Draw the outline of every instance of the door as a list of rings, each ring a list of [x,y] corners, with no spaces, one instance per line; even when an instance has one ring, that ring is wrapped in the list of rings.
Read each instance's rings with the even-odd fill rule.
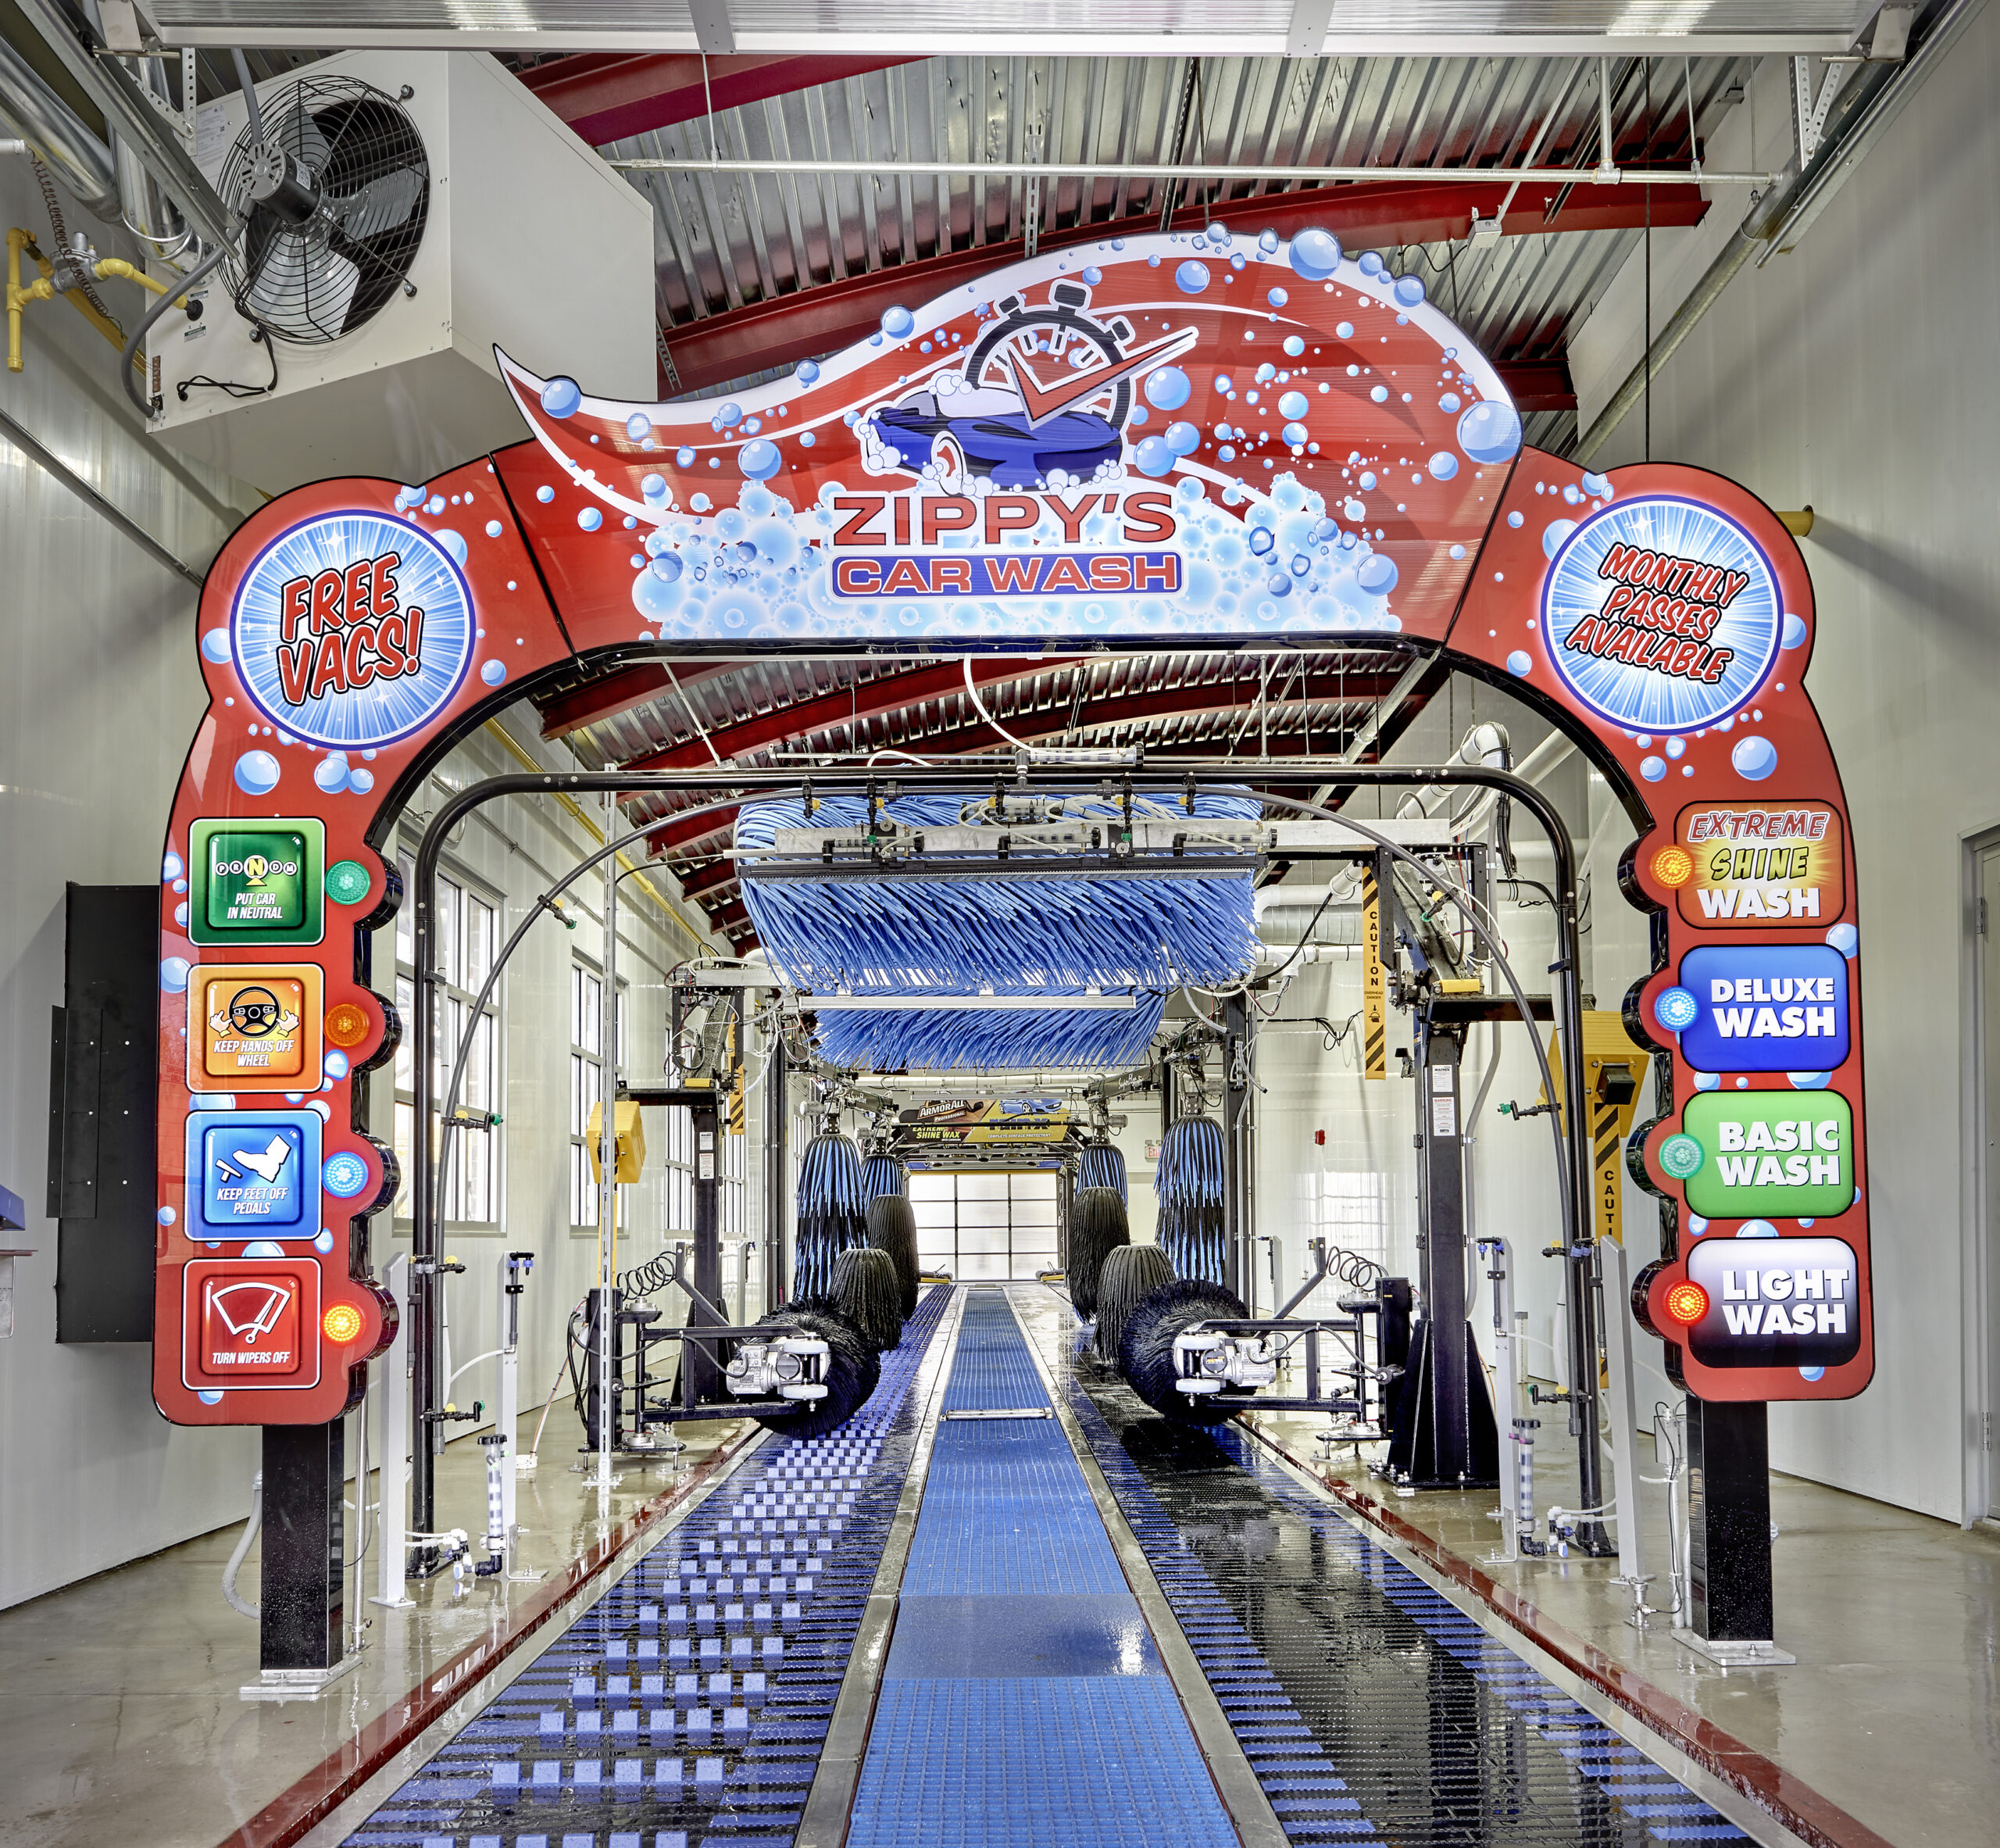
[[[1979,974],[1980,1068],[1984,1193],[1984,1270],[1986,1287],[1984,1430],[1986,1514],[2000,1518],[2000,1457],[1995,1452],[1996,1398],[2000,1398],[2000,845],[1988,845],[1977,850],[1977,965]]]

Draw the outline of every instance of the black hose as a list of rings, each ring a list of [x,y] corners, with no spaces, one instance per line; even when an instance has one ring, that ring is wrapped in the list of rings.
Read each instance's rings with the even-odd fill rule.
[[[144,419],[150,422],[157,409],[157,401],[141,394],[133,377],[133,365],[148,334],[179,296],[184,298],[230,255],[227,246],[216,248],[177,287],[170,287],[153,305],[129,337],[122,353],[120,370],[126,392]]]

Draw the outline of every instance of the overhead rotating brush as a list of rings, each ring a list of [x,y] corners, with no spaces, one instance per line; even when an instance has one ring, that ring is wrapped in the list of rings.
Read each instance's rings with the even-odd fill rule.
[[[1105,1260],[1115,1249],[1130,1243],[1126,1203],[1109,1187],[1094,1186],[1082,1188],[1073,1198],[1070,1214],[1067,1280],[1070,1299],[1079,1316],[1088,1321],[1098,1313],[1100,1274]]]
[[[872,1249],[887,1254],[895,1267],[898,1281],[900,1313],[905,1320],[915,1313],[918,1301],[921,1269],[918,1251],[915,1216],[910,1202],[900,1193],[879,1195],[869,1203],[866,1226],[867,1242]]]
[[[1098,1359],[1108,1366],[1117,1364],[1119,1342],[1127,1315],[1138,1302],[1163,1285],[1173,1281],[1173,1268],[1164,1253],[1156,1246],[1126,1245],[1111,1249],[1103,1262],[1098,1280],[1096,1348]]]
[[[814,1137],[802,1156],[797,1189],[793,1296],[798,1298],[825,1298],[831,1292],[834,1262],[842,1252],[860,1247],[865,1242],[866,1205],[859,1154],[852,1140],[831,1131]]]
[[[898,1346],[903,1324],[899,1306],[900,1286],[894,1261],[888,1253],[862,1247],[840,1253],[834,1265],[832,1298],[835,1307],[879,1351]]]
[[[1118,1342],[1118,1366],[1127,1382],[1144,1402],[1167,1417],[1192,1423],[1216,1424],[1229,1417],[1231,1408],[1205,1395],[1182,1393],[1174,1383],[1180,1376],[1174,1352],[1175,1339],[1194,1324],[1208,1320],[1244,1320],[1248,1313],[1240,1299],[1220,1285],[1202,1279],[1188,1278],[1167,1282],[1134,1304],[1123,1318]]]
[[[827,1392],[822,1400],[802,1402],[797,1411],[761,1415],[758,1421],[773,1431],[800,1438],[823,1435],[840,1426],[867,1401],[880,1382],[879,1354],[853,1324],[823,1303],[795,1303],[761,1317],[759,1325],[779,1324],[795,1326],[827,1344],[829,1352],[822,1376]]]
[[[1123,1153],[1114,1145],[1105,1142],[1085,1145],[1080,1154],[1077,1181],[1080,1189],[1107,1188],[1115,1191],[1121,1200],[1129,1203],[1128,1178]]]
[[[1180,1277],[1205,1279],[1220,1285],[1224,1277],[1224,1146],[1221,1127],[1212,1119],[1198,1117],[1181,1118],[1170,1127],[1162,1138],[1154,1181],[1159,1206],[1159,1239]]]

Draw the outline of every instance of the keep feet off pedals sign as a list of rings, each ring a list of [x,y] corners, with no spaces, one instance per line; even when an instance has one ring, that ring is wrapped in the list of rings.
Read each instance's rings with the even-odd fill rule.
[[[1672,1056],[1674,1107],[1633,1136],[1646,1182],[1677,1204],[1678,1250],[1649,1284],[1646,1312],[1705,1397],[1744,1399],[1850,1396],[1873,1367],[1855,879],[1837,772],[1804,687],[1814,610],[1804,563],[1777,518],[1737,484],[1690,468],[1645,464],[1601,476],[1529,447],[1499,374],[1409,275],[1320,230],[1244,238],[1216,226],[1050,252],[884,315],[879,333],[724,399],[628,403],[498,357],[530,439],[415,484],[348,478],[299,488],[257,512],[227,542],[205,583],[197,632],[209,700],[176,797],[162,858],[156,1400],[180,1423],[323,1421],[388,1328],[356,1228],[396,1192],[393,1156],[356,1124],[355,1081],[395,1051],[395,1010],[355,978],[357,939],[404,903],[378,850],[427,765],[492,710],[652,653],[1166,649],[1409,647],[1506,684],[1584,742],[1643,830],[1628,889],[1666,917],[1666,965],[1628,999],[1627,1025]]]

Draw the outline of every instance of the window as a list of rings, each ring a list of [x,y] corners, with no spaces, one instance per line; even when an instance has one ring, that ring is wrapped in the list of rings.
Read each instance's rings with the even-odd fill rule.
[[[1295,1269],[1295,1280],[1284,1285],[1286,1294],[1302,1281],[1310,1260],[1308,1242],[1315,1236],[1325,1239],[1329,1246],[1387,1266],[1390,1214],[1388,1176],[1378,1171],[1345,1171],[1323,1168],[1305,1171],[1298,1174],[1298,1207],[1297,1239],[1285,1238],[1285,1256]],[[1340,1297],[1352,1292],[1348,1287],[1330,1279],[1320,1283],[1300,1306],[1302,1315],[1334,1315]]]
[[[474,1004],[498,954],[500,919],[497,904],[457,878],[441,872],[438,882],[437,960],[441,977],[433,1079],[433,1112],[441,1112],[454,1063],[469,1026],[472,1031],[457,1103],[462,1124],[495,1111],[500,1098],[498,985],[475,1017]],[[407,902],[397,914],[395,1003],[409,1029],[395,1055],[394,1143],[404,1178],[395,1208],[398,1219],[409,1220],[415,1105],[413,1068],[416,985],[414,905]],[[444,1217],[448,1224],[470,1227],[495,1225],[498,1217],[498,1139],[488,1130],[465,1126],[454,1135]],[[398,857],[406,892],[414,893],[413,863],[407,853]],[[434,1154],[442,1150],[435,1116],[430,1132]]]
[[[916,1224],[920,1260],[927,1267],[943,1267],[960,1281],[1028,1281],[1057,1263],[1058,1177],[1053,1171],[977,1170],[959,1173],[918,1172],[910,1174],[908,1191]]]
[[[571,969],[570,1070],[570,1221],[573,1229],[595,1229],[598,1224],[598,1186],[588,1146],[591,1111],[601,1101],[602,980],[596,969],[574,962]],[[626,996],[622,988],[616,1000],[616,1062],[620,1071],[627,1069]]]

